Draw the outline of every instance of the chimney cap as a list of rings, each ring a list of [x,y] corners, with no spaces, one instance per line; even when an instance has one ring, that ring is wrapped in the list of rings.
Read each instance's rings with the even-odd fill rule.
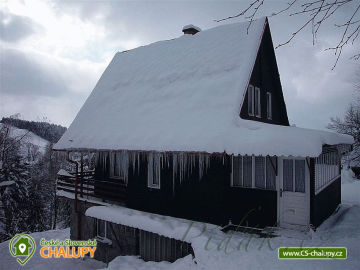
[[[201,28],[198,27],[194,25],[190,24],[189,25],[185,25],[182,30],[183,33],[185,34],[189,34],[193,35],[201,31]]]

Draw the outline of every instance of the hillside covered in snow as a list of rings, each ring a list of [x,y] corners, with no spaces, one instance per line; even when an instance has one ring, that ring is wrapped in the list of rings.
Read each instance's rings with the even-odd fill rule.
[[[58,219],[56,216],[55,191],[55,175],[60,166],[62,161],[51,152],[51,142],[38,134],[53,134],[57,132],[46,129],[53,126],[40,123],[35,125],[28,121],[20,120],[23,125],[27,123],[28,129],[19,128],[4,122],[0,123],[0,233],[0,242],[8,239],[18,233],[48,230],[56,226]]]
[[[50,142],[46,140],[30,131],[25,129],[21,129],[8,125],[7,126],[9,129],[9,136],[12,138],[21,142],[21,148],[22,156],[27,158],[29,162],[30,161],[34,161],[34,155],[38,152],[43,155],[45,152],[46,147],[49,143]],[[0,123],[0,129],[4,127],[4,124]]]
[[[46,122],[42,121],[38,122],[36,121],[29,121],[21,119],[9,117],[3,117],[0,122],[0,123],[9,125],[15,128],[29,131],[38,136],[49,142],[54,143],[56,143],[64,133],[66,131],[66,127],[64,127],[60,125],[53,124]]]

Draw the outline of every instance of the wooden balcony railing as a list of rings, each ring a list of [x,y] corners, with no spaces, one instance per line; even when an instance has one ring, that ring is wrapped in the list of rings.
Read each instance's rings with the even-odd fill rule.
[[[113,180],[109,180],[95,179],[95,171],[87,171],[82,173],[78,173],[78,188],[77,186],[78,197],[87,199],[96,198],[102,199],[103,201],[108,200],[108,201],[125,202],[126,196],[126,186],[119,181]],[[65,191],[71,193],[75,193],[75,173],[68,173],[66,174],[57,174],[57,190]]]

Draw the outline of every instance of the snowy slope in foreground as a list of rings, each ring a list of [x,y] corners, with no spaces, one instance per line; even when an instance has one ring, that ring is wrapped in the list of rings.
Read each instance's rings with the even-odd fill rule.
[[[201,239],[192,241],[196,257],[196,265],[190,256],[178,260],[174,263],[163,262],[159,263],[151,262],[145,262],[134,256],[120,256],[114,259],[109,265],[107,269],[135,269],[139,270],[158,269],[209,269],[211,270],[226,269],[297,269],[301,270],[308,269],[359,269],[360,259],[358,255],[360,252],[360,233],[359,229],[360,217],[360,181],[353,179],[350,171],[343,171],[342,176],[342,204],[340,210],[319,227],[316,232],[306,233],[295,233],[292,231],[279,231],[283,236],[267,240],[263,238],[259,238],[255,235],[240,233],[234,233],[228,246],[227,253],[225,251],[227,241],[231,236],[215,230],[206,234],[206,237]],[[283,246],[301,246],[332,246],[347,247],[348,251],[348,258],[345,260],[278,260],[277,249]],[[206,243],[210,239],[209,243],[206,251]]]

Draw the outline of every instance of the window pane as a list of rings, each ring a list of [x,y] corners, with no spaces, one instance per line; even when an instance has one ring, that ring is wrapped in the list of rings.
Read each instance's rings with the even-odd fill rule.
[[[248,90],[248,113],[249,115],[253,115],[254,113],[254,90],[253,86],[249,85]]]
[[[263,157],[255,157],[255,186],[259,188],[265,188],[265,158]]]
[[[121,165],[122,167],[121,161],[122,163],[121,157],[121,153],[119,152],[111,152],[110,155],[110,177],[113,178],[120,179],[120,181],[124,183],[125,179],[125,178],[121,170]]]
[[[160,181],[161,167],[161,158],[160,154],[156,153],[155,155],[154,153],[153,164],[153,168],[154,172],[152,185],[153,184],[155,186],[159,186]]]
[[[153,182],[153,153],[149,153],[148,156],[148,165],[147,163],[148,169],[148,175],[147,173],[148,181],[148,185],[151,186]]]
[[[250,156],[244,156],[243,159],[243,165],[244,175],[243,173],[244,181],[244,187],[252,187],[252,157]]]
[[[110,239],[110,240],[112,239],[112,235],[111,224],[110,222],[106,222],[106,238]]]
[[[283,187],[284,191],[293,191],[293,160],[291,160],[285,159],[283,162]]]
[[[260,89],[256,87],[255,88],[255,115],[259,117],[261,116],[261,110]]]
[[[161,155],[158,153],[149,153],[148,156],[148,176],[148,187],[158,188],[160,185],[161,164]]]
[[[275,190],[276,188],[276,178],[275,171],[273,166],[276,166],[276,157],[267,157],[266,160],[266,189]]]
[[[233,159],[233,186],[242,186],[242,157],[240,156],[234,156]]]
[[[258,92],[256,88],[255,93],[255,115],[258,115],[258,109],[259,111],[258,102]]]
[[[267,92],[267,117],[268,119],[272,119],[272,110],[271,97],[271,93]]]
[[[103,220],[97,219],[97,235],[103,237],[105,237],[105,221]]]
[[[295,192],[305,192],[305,161],[303,160],[295,160]]]
[[[119,158],[119,154],[115,153],[113,153],[114,155],[114,176],[120,176],[120,166],[119,162],[120,162]]]

